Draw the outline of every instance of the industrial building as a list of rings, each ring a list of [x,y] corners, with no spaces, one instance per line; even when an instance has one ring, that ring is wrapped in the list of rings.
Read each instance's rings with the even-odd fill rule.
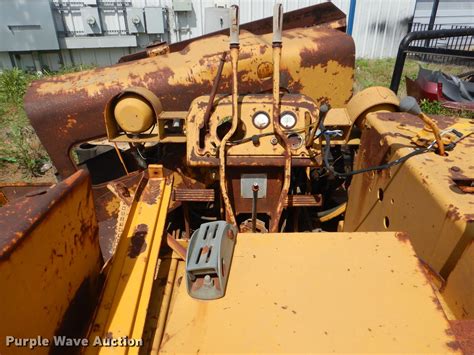
[[[239,4],[241,11],[241,23],[247,22],[271,16],[274,0],[129,0],[0,0],[0,70],[16,66],[29,71],[45,70],[54,71],[64,66],[83,65],[105,66],[116,63],[120,57],[142,49],[152,42],[163,42],[174,43],[228,27],[228,7],[234,3]],[[434,0],[358,0],[352,15],[355,19],[352,34],[356,43],[357,57],[372,58],[394,57],[399,43],[413,23],[428,24]],[[436,22],[437,26],[474,26],[474,2],[470,0],[440,0]],[[322,2],[318,0],[284,0],[283,5],[286,12]],[[333,0],[334,4],[349,16],[351,0]]]

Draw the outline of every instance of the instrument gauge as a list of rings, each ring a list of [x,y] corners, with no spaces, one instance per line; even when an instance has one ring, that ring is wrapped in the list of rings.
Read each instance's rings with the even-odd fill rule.
[[[263,129],[267,127],[270,123],[270,118],[268,114],[264,112],[258,112],[253,116],[253,120],[252,120],[255,127],[259,129]]]
[[[293,128],[296,124],[296,117],[294,113],[290,112],[283,112],[280,118],[280,125],[285,129],[289,129]]]

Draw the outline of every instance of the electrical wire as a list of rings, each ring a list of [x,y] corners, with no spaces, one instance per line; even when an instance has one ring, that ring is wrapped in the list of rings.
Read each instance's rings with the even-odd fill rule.
[[[436,151],[435,145],[436,141],[431,142],[426,148],[418,148],[406,155],[388,163],[380,165],[343,173],[335,170],[333,166],[329,162],[330,148],[330,144],[331,135],[328,133],[333,131],[330,131],[325,128],[322,119],[319,123],[319,132],[316,132],[316,138],[323,136],[325,140],[325,143],[323,159],[325,168],[327,169],[336,176],[343,177],[347,177],[372,171],[383,170],[402,163],[414,156],[430,152]],[[262,137],[275,135],[273,132],[267,132],[242,139],[233,141],[228,141],[227,145],[236,145],[245,143]],[[312,123],[299,130],[289,130],[284,132],[290,134],[303,132],[307,129],[316,125],[316,123]],[[456,143],[452,143],[446,146],[446,150],[451,150],[455,148]],[[439,133],[441,136],[453,130],[446,130]]]
[[[143,132],[137,134],[133,134],[128,132],[125,132],[125,135],[129,138],[139,138],[144,136],[145,135],[149,135],[154,129],[156,125],[156,122],[154,122],[152,126],[147,130]]]
[[[395,160],[382,165],[374,166],[362,169],[342,173],[335,170],[333,166],[329,163],[330,147],[330,135],[324,132],[326,131],[322,129],[322,133],[325,139],[326,144],[324,150],[324,154],[323,159],[325,167],[331,171],[335,176],[347,177],[355,175],[372,171],[380,170],[384,170],[396,165],[403,163],[411,157],[429,152],[433,152],[436,151],[435,145],[436,141],[434,141],[429,145],[425,148],[419,148],[408,154]],[[451,150],[455,148],[456,143],[452,143],[446,146],[446,150]]]
[[[347,202],[345,202],[328,210],[317,212],[316,216],[319,220],[319,222],[326,222],[340,215],[346,211],[347,206]]]
[[[145,161],[148,159],[144,157],[140,151],[140,149],[137,145],[136,150],[137,152],[141,158]]]

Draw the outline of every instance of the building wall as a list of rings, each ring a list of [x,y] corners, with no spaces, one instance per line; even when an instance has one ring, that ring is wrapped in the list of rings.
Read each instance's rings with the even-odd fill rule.
[[[6,69],[11,69],[12,67],[11,60],[8,52],[0,52],[0,71]]]
[[[56,70],[62,65],[79,65],[79,64],[104,66],[116,63],[121,56],[139,50],[152,41],[160,41],[165,40],[171,43],[199,36],[206,33],[206,28],[215,28],[216,15],[206,17],[207,9],[217,6],[227,7],[234,3],[240,5],[240,17],[241,23],[257,20],[272,15],[272,8],[276,0],[189,0],[192,4],[192,11],[179,12],[173,10],[177,0],[111,0],[107,1],[83,0],[50,0],[55,24],[59,37],[67,36],[68,44],[64,39],[59,38],[61,50],[56,52],[39,52],[38,57],[41,64],[51,70]],[[428,22],[433,0],[357,0],[353,33],[356,46],[356,56],[360,58],[382,58],[395,56],[400,42],[408,30],[409,23],[415,11],[415,21]],[[127,19],[126,9],[132,7],[138,8],[151,7],[162,7],[165,11],[166,29],[163,34],[130,33],[129,23]],[[438,12],[438,22],[466,24],[473,25],[474,0],[442,0]],[[87,36],[81,8],[92,2],[98,3],[102,35]],[[289,11],[323,2],[325,0],[283,0],[284,11]],[[6,52],[0,52],[0,68],[11,68],[11,58]],[[332,2],[348,15],[350,0],[333,0]],[[23,55],[21,63],[31,62]],[[219,10],[224,18],[227,14],[227,10]],[[213,21],[213,26],[208,22],[206,26],[206,21]],[[96,48],[100,46],[109,48]]]
[[[438,7],[437,16],[435,21],[435,25],[451,25],[474,26],[474,0],[441,0]],[[425,24],[428,24],[430,17],[433,4],[433,0],[418,0],[416,6],[414,17],[414,22]]]
[[[353,35],[356,45],[356,56],[366,58],[379,58],[395,56],[400,41],[407,32],[408,26],[414,11],[416,0],[357,0],[357,4],[353,31]],[[205,8],[214,6],[215,0],[192,0],[194,12],[187,14],[178,14],[178,20],[170,24],[170,36],[172,41],[182,40],[198,36],[205,33]],[[221,4],[235,3],[239,5],[241,22],[244,23],[266,17],[272,16],[272,7],[276,0],[251,1],[247,0],[236,0],[234,1],[220,1]],[[324,2],[324,0],[282,0],[284,11],[289,11]],[[332,0],[347,16],[349,12],[350,0]],[[159,5],[167,7],[172,6],[172,0],[161,0]],[[180,28],[174,25],[179,22]]]

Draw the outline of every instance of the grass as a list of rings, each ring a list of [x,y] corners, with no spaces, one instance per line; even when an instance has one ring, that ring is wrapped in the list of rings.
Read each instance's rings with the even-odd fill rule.
[[[360,59],[356,60],[355,84],[354,89],[356,92],[368,87],[375,86],[382,86],[389,87],[393,71],[395,59],[384,59],[374,60]],[[405,77],[416,79],[420,65],[429,70],[438,70],[455,75],[460,75],[473,69],[465,66],[428,63],[423,63],[413,60],[407,60],[405,64],[399,88],[398,96],[402,97],[406,96],[406,82]],[[422,100],[420,104],[421,109],[427,114],[451,116],[457,116],[469,118],[474,118],[473,112],[463,110],[459,111],[446,108],[442,106],[440,102],[436,101]]]
[[[6,70],[0,73],[0,181],[13,181],[13,179],[30,180],[40,178],[45,174],[41,172],[41,168],[45,163],[49,162],[49,158],[29,122],[23,107],[23,97],[30,82],[45,76],[56,75],[83,70],[89,67],[79,66],[77,67],[67,67],[56,73],[52,73],[46,72],[39,76],[34,74],[27,73],[16,68],[10,70]],[[49,173],[47,180],[53,179],[53,174]]]
[[[28,74],[20,70],[16,69],[4,71],[0,76],[0,137],[1,141],[0,148],[0,168],[2,168],[2,175],[11,173],[11,168],[15,166],[23,172],[25,177],[38,176],[41,166],[48,161],[48,157],[29,122],[23,109],[23,98],[28,84],[36,78],[34,75]]]
[[[361,59],[356,60],[355,87],[355,92],[371,86],[385,86],[389,88],[395,62],[395,58],[390,58],[388,59],[379,59],[375,60]],[[405,64],[399,89],[399,96],[403,98],[406,94],[406,88],[405,75],[414,80],[417,76],[420,65],[429,70],[440,70],[454,75],[458,75],[473,69],[463,66],[438,64],[430,63],[423,63],[413,60],[407,59]]]
[[[41,174],[40,169],[42,165],[49,161],[47,154],[30,124],[23,109],[23,97],[27,87],[30,82],[39,78],[37,75],[29,74],[17,69],[0,72],[0,181],[33,180],[37,181]],[[389,86],[395,61],[394,59],[386,59],[374,60],[358,59],[356,63],[355,83],[354,88],[356,92],[371,86]],[[474,113],[458,112],[442,107],[439,102],[422,101],[421,108],[429,114],[453,115],[474,118]],[[400,97],[406,96],[405,77],[416,78],[418,71],[419,63],[413,60],[407,60],[405,66],[399,92]],[[467,71],[466,67],[422,63],[423,67],[433,70],[441,70],[455,75]],[[59,72],[53,73],[45,72],[42,76],[57,75],[89,69],[90,66],[66,67]],[[49,180],[54,178],[50,172]]]

